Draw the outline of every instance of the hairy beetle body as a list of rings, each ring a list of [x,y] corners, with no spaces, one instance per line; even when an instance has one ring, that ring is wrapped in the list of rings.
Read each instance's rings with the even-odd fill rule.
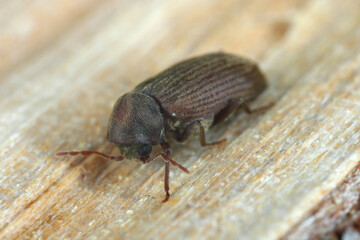
[[[222,121],[235,110],[242,107],[249,113],[254,111],[250,110],[246,104],[257,97],[266,87],[265,79],[255,63],[239,56],[223,53],[214,53],[193,58],[179,63],[140,84],[132,91],[120,97],[115,104],[109,122],[107,140],[119,147],[122,156],[113,157],[100,153],[91,151],[75,152],[62,152],[57,155],[96,154],[118,161],[124,158],[133,158],[138,159],[145,163],[150,162],[160,155],[165,161],[165,185],[166,197],[163,202],[167,201],[169,197],[169,164],[176,166],[188,173],[187,169],[169,158],[171,151],[169,140],[174,140],[178,142],[183,142],[192,136],[200,136],[200,142],[202,146],[216,144],[222,141],[209,144],[205,139],[205,132],[212,126]],[[164,152],[150,157],[154,145],[160,145]],[[266,110],[271,105],[256,110]]]

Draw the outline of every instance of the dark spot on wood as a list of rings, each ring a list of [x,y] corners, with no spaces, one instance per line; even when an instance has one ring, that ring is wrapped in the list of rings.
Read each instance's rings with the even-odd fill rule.
[[[285,36],[288,31],[290,27],[290,23],[287,21],[283,20],[279,20],[279,21],[274,22],[271,27],[272,29],[272,36],[276,41],[280,40]]]

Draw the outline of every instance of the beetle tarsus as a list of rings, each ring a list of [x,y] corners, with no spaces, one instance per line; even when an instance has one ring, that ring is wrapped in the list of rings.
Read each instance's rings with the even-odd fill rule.
[[[170,197],[170,195],[167,191],[166,193],[166,197],[162,200],[162,204],[163,203],[167,202]]]

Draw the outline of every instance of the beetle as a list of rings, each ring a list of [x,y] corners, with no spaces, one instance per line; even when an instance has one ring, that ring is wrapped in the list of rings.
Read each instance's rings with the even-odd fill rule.
[[[170,196],[169,189],[169,172],[170,164],[179,168],[186,173],[190,173],[187,169],[170,158],[171,152],[170,142],[183,142],[192,137],[199,137],[201,146],[216,145],[226,140],[210,143],[206,142],[205,133],[209,128],[223,121],[233,112],[242,107],[247,113],[260,112],[269,108],[272,104],[252,110],[246,105],[260,95],[267,86],[264,76],[259,69],[257,64],[245,58],[236,55],[220,52],[202,55],[183,61],[173,66],[136,86],[134,90],[121,96],[116,102],[110,117],[107,133],[107,140],[117,146],[121,152],[121,156],[109,156],[103,153],[92,151],[68,152],[57,152],[58,156],[70,155],[72,156],[80,154],[84,156],[96,154],[108,159],[119,161],[126,159],[137,159],[144,163],[148,163],[161,156],[165,162],[164,187],[166,195],[162,202],[167,202]],[[160,145],[163,152],[150,156],[154,145]]]

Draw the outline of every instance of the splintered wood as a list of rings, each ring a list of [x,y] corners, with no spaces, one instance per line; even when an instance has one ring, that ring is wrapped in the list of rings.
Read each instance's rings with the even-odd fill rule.
[[[360,6],[357,0],[328,0],[184,1],[135,1],[123,0],[30,1],[6,0],[0,2],[0,170],[0,239],[276,239],[280,238],[305,239],[305,232],[315,232],[306,223],[313,221],[312,214],[325,211],[320,209],[339,186],[346,186],[345,178],[354,173],[360,157]],[[223,51],[248,57],[258,62],[267,79],[269,87],[251,107],[255,108],[274,101],[274,106],[265,113],[248,115],[242,112],[207,134],[208,141],[228,138],[222,145],[202,148],[196,140],[175,147],[172,158],[187,168],[191,174],[185,174],[172,166],[170,175],[170,191],[172,195],[167,203],[161,204],[163,197],[163,162],[159,160],[148,164],[131,161],[114,162],[96,157],[57,158],[55,152],[74,150],[94,150],[113,155],[119,154],[116,147],[106,142],[107,122],[116,99],[142,81],[181,60],[204,53]],[[359,196],[357,187],[334,199],[342,205],[349,198],[355,205]],[[324,231],[336,231],[335,226],[327,226]],[[317,229],[318,237],[324,233]]]

